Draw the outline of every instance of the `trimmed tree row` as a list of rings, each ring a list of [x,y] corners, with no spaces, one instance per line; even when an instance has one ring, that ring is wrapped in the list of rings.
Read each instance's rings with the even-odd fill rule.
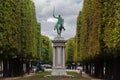
[[[40,52],[40,24],[37,22],[35,14],[35,7],[33,2],[31,1],[33,0],[0,0],[0,60],[3,61],[3,76],[6,77],[14,76],[18,76],[27,72],[29,73],[30,72],[31,62],[33,60],[39,59],[40,55],[39,56]]]
[[[75,43],[76,47],[76,53],[74,54],[78,55],[77,60],[83,63],[83,68],[85,71],[87,73],[91,75],[99,78],[103,78],[109,80],[119,80],[120,76],[120,68],[119,70],[120,64],[120,25],[120,0],[109,0],[111,1],[105,0],[84,0],[84,5],[82,10],[79,14],[77,21],[77,26]]]

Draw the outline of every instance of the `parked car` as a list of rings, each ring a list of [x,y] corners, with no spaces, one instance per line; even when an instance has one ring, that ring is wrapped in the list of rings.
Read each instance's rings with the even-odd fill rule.
[[[82,66],[78,66],[77,69],[79,72],[80,73],[82,73],[83,69],[83,67]]]
[[[82,66],[78,66],[77,69],[78,70],[83,70],[83,67]]]
[[[52,65],[48,64],[43,64],[42,67],[44,67],[46,69],[52,69]]]
[[[36,66],[32,66],[32,72],[36,72],[37,71],[37,67]]]

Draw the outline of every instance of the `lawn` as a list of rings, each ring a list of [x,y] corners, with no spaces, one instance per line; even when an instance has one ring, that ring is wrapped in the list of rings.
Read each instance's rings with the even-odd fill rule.
[[[13,80],[87,80],[89,79],[82,78],[81,75],[75,72],[68,72],[69,75],[73,75],[75,77],[45,77],[43,76],[50,75],[52,73],[50,72],[39,72],[41,73],[37,73],[37,74],[33,76],[27,77],[16,79]]]

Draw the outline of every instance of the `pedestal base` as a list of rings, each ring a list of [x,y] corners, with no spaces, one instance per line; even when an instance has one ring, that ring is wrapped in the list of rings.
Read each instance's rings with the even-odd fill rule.
[[[48,77],[52,78],[56,77],[54,78],[73,78],[75,76],[69,75],[47,75],[43,77]]]
[[[67,69],[63,69],[57,68],[56,69],[52,69],[52,74],[50,75],[57,76],[63,76],[67,75],[66,70]]]
[[[64,38],[62,37],[55,37],[54,40],[64,40]]]

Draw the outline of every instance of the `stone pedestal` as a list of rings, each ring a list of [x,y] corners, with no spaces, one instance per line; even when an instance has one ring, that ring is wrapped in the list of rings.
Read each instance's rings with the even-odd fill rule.
[[[65,44],[66,40],[52,40],[53,46],[53,62],[52,75],[55,76],[63,76],[67,75],[65,65]]]

